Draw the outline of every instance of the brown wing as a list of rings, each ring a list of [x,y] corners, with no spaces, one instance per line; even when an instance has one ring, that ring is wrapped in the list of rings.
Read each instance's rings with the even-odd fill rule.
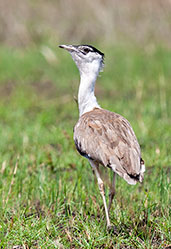
[[[113,164],[117,166],[119,170],[133,176],[139,175],[140,171],[140,162],[141,158],[140,147],[137,140],[134,132],[131,126],[127,120],[120,115],[103,109],[95,108],[94,110],[86,113],[81,116],[74,128],[74,139],[76,147],[80,154],[90,159],[97,161],[105,166],[109,166]]]

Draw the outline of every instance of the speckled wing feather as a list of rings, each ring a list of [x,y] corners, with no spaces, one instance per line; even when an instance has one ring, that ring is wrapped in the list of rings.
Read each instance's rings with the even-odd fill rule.
[[[115,170],[122,178],[126,174],[136,180],[140,180],[139,177],[141,170],[141,165],[143,161],[141,158],[140,146],[139,145],[134,132],[131,126],[127,120],[120,115],[100,108],[96,108],[91,111],[84,114],[80,117],[77,123],[74,128],[74,139],[76,147],[80,154],[84,156],[89,159],[94,160],[103,165],[110,167],[111,165],[115,165]]]

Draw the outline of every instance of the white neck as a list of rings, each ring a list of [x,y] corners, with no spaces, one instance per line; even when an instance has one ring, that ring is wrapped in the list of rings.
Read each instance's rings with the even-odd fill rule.
[[[94,94],[94,89],[97,76],[96,74],[91,74],[81,73],[80,76],[81,77],[79,89],[78,96],[79,114],[80,116],[86,112],[93,110],[95,107],[100,108],[100,107],[97,102],[96,98]]]

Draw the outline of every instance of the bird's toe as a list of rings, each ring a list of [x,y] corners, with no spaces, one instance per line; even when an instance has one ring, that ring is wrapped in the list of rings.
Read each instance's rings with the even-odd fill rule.
[[[107,231],[110,233],[117,235],[119,234],[119,231],[117,227],[113,225],[109,225],[108,227],[107,225]]]

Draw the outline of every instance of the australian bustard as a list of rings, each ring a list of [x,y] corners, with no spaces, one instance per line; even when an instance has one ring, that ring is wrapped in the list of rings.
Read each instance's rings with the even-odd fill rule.
[[[80,154],[88,159],[97,178],[99,188],[103,201],[105,209],[107,224],[108,229],[110,226],[109,212],[115,191],[115,175],[116,173],[129,183],[133,185],[138,182],[142,182],[145,169],[145,164],[141,157],[140,147],[134,132],[129,122],[125,118],[120,115],[101,108],[98,103],[94,94],[94,90],[96,79],[100,71],[102,70],[104,62],[104,54],[92,46],[86,45],[60,45],[59,47],[66,50],[70,53],[78,68],[80,73],[80,83],[78,97],[79,112],[80,116],[78,121],[74,128],[74,139],[77,150]],[[107,207],[104,190],[104,185],[99,172],[99,165],[111,168],[114,173],[109,196],[109,206]]]

